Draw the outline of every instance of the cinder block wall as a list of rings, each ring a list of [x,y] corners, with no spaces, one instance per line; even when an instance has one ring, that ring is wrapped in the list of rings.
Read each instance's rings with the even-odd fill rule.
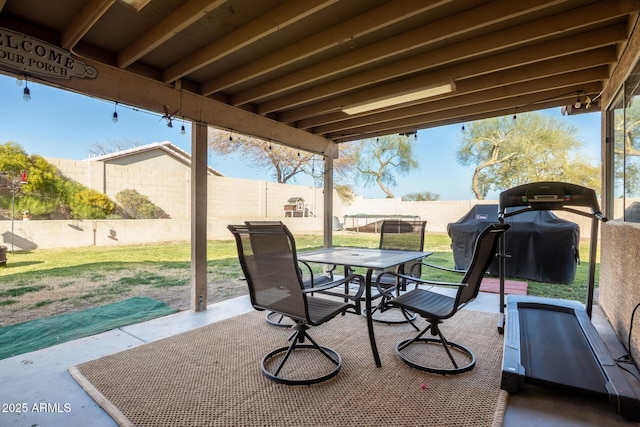
[[[617,221],[611,221],[603,224],[601,236],[601,260],[600,267],[599,304],[612,325],[619,339],[626,344],[631,322],[631,314],[636,305],[640,303],[640,270],[638,266],[640,259],[640,224],[628,223]],[[640,333],[636,332],[632,335],[631,345],[633,354],[640,354]],[[640,319],[639,312],[634,322],[637,326]]]

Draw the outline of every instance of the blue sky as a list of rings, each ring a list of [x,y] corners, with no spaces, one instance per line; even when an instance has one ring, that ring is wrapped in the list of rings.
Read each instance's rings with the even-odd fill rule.
[[[117,125],[112,122],[114,103],[30,82],[31,99],[28,103],[22,99],[23,86],[17,86],[15,78],[0,74],[0,144],[10,141],[19,143],[28,153],[51,157],[81,160],[89,157],[91,146],[96,143],[103,144],[126,141],[143,144],[167,140],[190,153],[190,125],[186,123],[187,135],[181,135],[179,120],[174,122],[174,128],[168,128],[158,114],[138,110],[122,105],[117,106],[119,119]],[[456,165],[455,152],[462,136],[461,124],[418,131],[416,154],[421,167],[405,176],[397,176],[397,185],[391,188],[397,197],[410,193],[428,191],[439,194],[442,200],[469,199],[475,198],[470,189],[472,170]],[[595,162],[599,162],[600,152],[600,113],[592,113],[575,116],[561,116],[559,107],[543,113],[568,121],[577,127],[580,139],[584,144],[584,152]],[[270,171],[258,171],[246,165],[237,157],[223,158],[209,155],[209,165],[227,176],[239,178],[271,180]],[[384,193],[376,187],[356,187],[356,194],[366,197],[384,197]],[[297,183],[303,185],[312,185],[310,179],[300,178]]]

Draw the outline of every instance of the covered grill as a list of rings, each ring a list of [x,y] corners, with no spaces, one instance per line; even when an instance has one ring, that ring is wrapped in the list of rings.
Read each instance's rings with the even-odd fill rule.
[[[578,224],[559,218],[549,210],[538,211],[524,212],[512,217],[505,218],[505,223],[511,224],[511,229],[505,235],[506,253],[509,257],[506,262],[506,276],[551,283],[573,283],[579,258],[579,249],[580,232]],[[475,206],[457,222],[448,224],[448,233],[451,239],[455,266],[456,269],[466,269],[470,262],[476,237],[489,223],[498,223],[498,204],[480,204]],[[500,272],[497,258],[489,268],[488,273],[497,276]]]

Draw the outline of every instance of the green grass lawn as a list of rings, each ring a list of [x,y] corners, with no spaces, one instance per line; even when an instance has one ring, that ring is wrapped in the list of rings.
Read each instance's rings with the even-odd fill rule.
[[[172,299],[189,299],[190,261],[190,243],[184,242],[133,246],[54,249],[8,252],[7,267],[0,267],[0,324],[14,323],[26,318],[34,318],[111,302],[137,295],[147,295],[163,299],[163,295],[176,294],[164,299],[171,304]],[[216,240],[208,243],[208,265],[209,303],[246,293],[246,284],[238,280],[242,275],[237,259],[235,244],[233,240]],[[586,301],[586,289],[589,247],[586,239],[580,246],[582,262],[578,267],[575,281],[570,284],[552,284],[529,281],[529,294],[534,295]],[[453,268],[453,256],[450,246],[450,238],[444,233],[428,233],[425,237],[425,250],[435,252],[427,259],[431,263]],[[379,235],[337,233],[334,237],[334,246],[378,247]],[[298,235],[295,242],[299,251],[322,247],[322,235]],[[429,269],[422,276],[444,281],[460,281],[459,275]],[[13,313],[16,318],[4,319]],[[33,311],[33,317],[28,317],[28,311]]]

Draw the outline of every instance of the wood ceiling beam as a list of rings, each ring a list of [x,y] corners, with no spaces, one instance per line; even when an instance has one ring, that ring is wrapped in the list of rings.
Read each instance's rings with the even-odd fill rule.
[[[337,140],[374,132],[387,134],[394,133],[395,129],[420,128],[435,121],[456,119],[461,120],[477,114],[484,114],[495,117],[495,112],[504,111],[513,114],[525,107],[536,105],[538,110],[540,104],[550,102],[565,106],[567,101],[575,102],[577,91],[584,90],[590,93],[599,93],[602,89],[602,83],[592,83],[585,86],[576,86],[572,88],[562,88],[530,94],[470,105],[458,109],[446,111],[437,111],[418,116],[410,117],[392,122],[376,123],[328,135],[328,139]]]
[[[336,25],[335,25],[286,47],[217,77],[201,85],[201,93],[206,96],[273,71],[302,59],[309,57],[380,29],[450,2],[454,0],[445,0],[434,2],[426,2],[422,0],[395,0]]]
[[[366,125],[370,123],[378,123],[387,122],[414,116],[419,116],[432,112],[450,110],[486,102],[526,95],[557,89],[576,87],[582,85],[586,88],[588,84],[605,81],[608,77],[608,66],[601,66],[593,68],[549,77],[545,77],[513,84],[503,85],[482,90],[473,90],[457,96],[383,112],[352,118],[345,114],[340,119],[335,114],[333,122],[320,126],[316,126],[312,129],[313,133],[321,135],[334,133]],[[304,128],[305,123],[299,123],[297,128]],[[597,94],[590,93],[592,97]]]
[[[608,4],[597,2],[581,8],[493,33],[477,38],[430,51],[425,54],[409,58],[299,91],[264,103],[258,108],[262,114],[274,111],[285,110],[333,96],[378,82],[406,75],[486,53],[543,38],[551,32],[559,34],[589,25],[619,17],[636,7],[637,3],[624,1],[616,7],[610,8]],[[627,24],[621,23],[595,31],[603,31],[592,39],[596,45],[624,40],[627,38]],[[601,37],[600,43],[596,40]]]
[[[73,50],[73,48],[79,41],[93,26],[115,2],[117,0],[90,0],[80,12],[75,17],[63,31],[61,37],[61,47],[67,50]]]
[[[47,80],[51,86],[65,88],[76,92],[154,112],[164,114],[164,105],[182,106],[180,116],[190,121],[198,121],[217,127],[279,143],[297,149],[321,154],[330,153],[332,142],[321,137],[253,113],[186,91],[180,91],[172,85],[143,77],[118,68],[87,60],[87,64],[96,68],[99,78],[93,79]]]
[[[447,38],[492,25],[498,22],[504,21],[560,2],[555,0],[543,1],[528,0],[515,2],[507,0],[499,0],[483,5],[384,40],[347,53],[322,63],[314,65],[249,89],[232,96],[232,105],[241,105],[294,88],[309,84],[325,78],[359,68],[365,65],[440,41]]]
[[[337,138],[333,141],[339,144],[357,140],[367,139],[386,135],[403,133],[416,131],[422,129],[445,126],[504,116],[510,116],[514,114],[514,108],[505,108],[505,109],[470,115],[463,118],[458,117],[452,118],[447,118],[430,122],[424,127],[411,126],[407,127],[400,127],[377,132],[371,132],[364,134],[348,136],[341,138]],[[570,104],[576,100],[568,97],[542,102],[525,106],[519,108],[516,116],[522,113],[542,110],[557,107],[561,107]],[[600,111],[599,107],[593,109],[594,113]]]
[[[256,41],[299,21],[312,14],[337,2],[338,0],[291,0],[264,14],[220,39],[215,41],[202,49],[190,55],[179,62],[167,68],[163,73],[163,80],[168,83],[175,81],[232,53]]]
[[[431,82],[445,81],[450,78],[457,82],[463,79],[500,70],[522,67],[522,65],[533,64],[523,68],[524,72],[530,72],[535,63],[547,61],[552,57],[560,60],[550,63],[560,68],[564,67],[565,72],[616,62],[616,50],[614,46],[601,47],[587,52],[583,52],[587,44],[585,40],[578,36],[569,38],[570,40],[548,42],[511,52],[503,53],[475,61],[464,63],[451,67],[394,82],[334,98],[280,113],[279,120],[290,123],[307,118],[327,113],[340,111],[344,106],[353,105],[390,94],[410,92]],[[564,52],[581,52],[563,57]],[[259,107],[256,112],[263,114],[264,110]],[[439,97],[454,96],[454,93]]]
[[[117,61],[118,68],[126,68],[134,62],[153,50],[204,16],[211,11],[224,4],[226,0],[191,0],[181,6],[132,43],[126,48],[118,54]]]
[[[336,138],[333,142],[338,145],[354,141],[366,140],[388,135],[403,134],[410,132],[415,132],[429,128],[447,126],[456,124],[460,125],[465,122],[468,122],[496,117],[509,116],[513,112],[508,110],[502,110],[504,111],[491,112],[486,115],[481,114],[462,120],[458,118],[447,120],[447,119],[430,123],[426,128],[410,127],[397,128],[386,131],[372,132],[355,136],[347,136],[340,138]],[[558,100],[523,110],[522,113],[530,111],[535,111],[548,108],[559,107],[565,104],[560,103],[558,106]]]

